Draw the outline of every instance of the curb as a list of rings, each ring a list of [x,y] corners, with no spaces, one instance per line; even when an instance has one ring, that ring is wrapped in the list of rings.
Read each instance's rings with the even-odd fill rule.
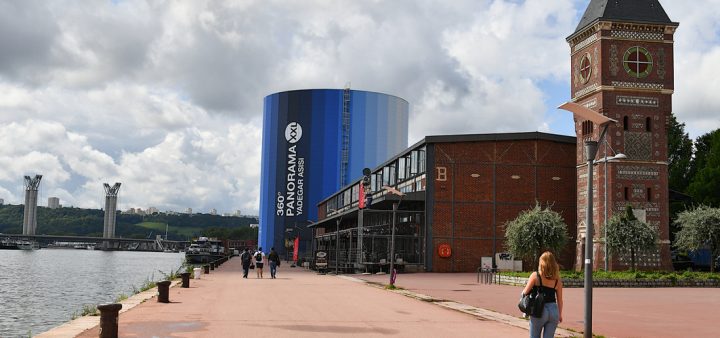
[[[450,300],[439,299],[426,295],[403,289],[387,290],[407,297],[426,302],[429,302],[442,307],[471,315],[481,320],[489,320],[499,322],[508,325],[528,330],[528,320],[518,317],[468,305]],[[382,285],[364,280],[359,278],[347,276],[337,276],[352,282],[363,283],[368,286],[374,287],[379,289],[386,290]],[[572,331],[558,327],[555,333],[555,337],[580,337],[581,335]]]

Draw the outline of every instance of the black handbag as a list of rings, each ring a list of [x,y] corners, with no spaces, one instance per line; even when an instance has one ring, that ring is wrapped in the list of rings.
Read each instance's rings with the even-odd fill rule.
[[[541,317],[544,307],[544,294],[542,291],[542,280],[538,273],[537,275],[541,286],[535,286],[531,289],[530,293],[526,295],[524,294],[522,295],[518,304],[519,309],[524,313],[531,316],[536,317]]]

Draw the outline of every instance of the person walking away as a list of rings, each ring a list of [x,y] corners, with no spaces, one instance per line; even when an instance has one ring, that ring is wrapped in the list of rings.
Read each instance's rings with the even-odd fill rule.
[[[253,254],[253,259],[255,264],[257,276],[257,278],[263,278],[263,268],[265,255],[262,251],[262,247],[259,247],[257,251]]]
[[[271,277],[271,279],[275,279],[276,275],[277,267],[280,266],[280,260],[279,256],[273,247],[270,252],[268,256],[268,261],[270,269]]]
[[[531,274],[523,291],[524,296],[529,294],[533,287],[539,287],[540,291],[544,293],[544,304],[542,314],[540,317],[531,316],[529,323],[530,338],[552,338],[558,325],[562,320],[563,299],[562,294],[563,284],[559,274],[559,266],[554,256],[551,252],[547,251],[540,256],[539,261],[538,271]]]
[[[245,247],[243,252],[240,256],[243,270],[243,278],[248,278],[249,268],[251,264],[251,258],[252,258],[248,248],[246,247]]]

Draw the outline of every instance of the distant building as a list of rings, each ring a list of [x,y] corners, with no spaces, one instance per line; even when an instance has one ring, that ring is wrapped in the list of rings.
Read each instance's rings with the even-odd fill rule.
[[[213,215],[217,215],[217,210],[215,208],[211,208],[213,209],[210,209],[210,214]]]
[[[192,213],[192,208],[187,208],[185,211],[186,214],[191,215]]]
[[[159,212],[159,210],[157,208],[153,207],[148,207],[146,211],[147,211],[147,214],[154,214]]]
[[[53,209],[55,209],[60,208],[59,199],[58,197],[49,197],[48,200],[48,208]]]
[[[1,199],[0,197],[0,205],[3,205],[4,203],[4,199]]]
[[[241,211],[239,208],[237,211],[236,209],[234,216],[241,216]]]

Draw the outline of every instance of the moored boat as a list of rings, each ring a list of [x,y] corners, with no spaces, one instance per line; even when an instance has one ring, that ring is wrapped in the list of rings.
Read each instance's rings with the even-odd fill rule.
[[[191,264],[196,263],[206,263],[214,261],[225,256],[225,249],[222,241],[213,238],[201,237],[193,241],[186,251],[186,261]]]

